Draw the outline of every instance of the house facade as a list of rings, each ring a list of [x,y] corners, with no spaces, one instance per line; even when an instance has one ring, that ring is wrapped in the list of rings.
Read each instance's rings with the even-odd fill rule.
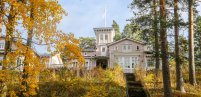
[[[85,49],[82,53],[86,61],[85,66],[87,69],[91,69],[95,67],[109,68],[113,68],[115,64],[116,65],[120,65],[123,69],[125,73],[131,73],[135,70],[134,69],[138,67],[139,68],[144,69],[146,70],[151,68],[153,63],[152,62],[152,55],[150,52],[151,48],[143,43],[135,40],[126,38],[116,41],[114,41],[115,32],[114,28],[110,27],[104,27],[100,28],[94,28],[94,30],[96,37],[96,49]]]
[[[41,59],[41,63],[43,61],[45,61],[46,65],[46,68],[58,68],[63,67],[63,63],[61,57],[59,53],[53,54],[38,54],[34,49],[34,52],[35,56]],[[1,36],[0,39],[0,70],[2,70],[2,69],[4,54],[5,50],[4,52],[5,46],[5,36]],[[24,56],[18,56],[17,60],[16,58],[16,63],[12,63],[15,64],[11,67],[9,67],[9,69],[13,69],[21,71],[23,70],[23,66]],[[16,51],[17,50],[16,41],[13,41],[12,45],[11,49],[12,47],[12,52]]]

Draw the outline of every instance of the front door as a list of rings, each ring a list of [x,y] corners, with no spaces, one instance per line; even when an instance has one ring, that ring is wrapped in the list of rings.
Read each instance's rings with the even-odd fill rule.
[[[96,66],[99,67],[104,68],[102,69],[106,69],[108,65],[108,63],[107,59],[98,59],[96,62]]]

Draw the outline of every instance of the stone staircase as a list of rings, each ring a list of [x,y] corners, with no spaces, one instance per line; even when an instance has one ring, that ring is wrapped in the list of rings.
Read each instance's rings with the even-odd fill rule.
[[[134,74],[126,73],[125,75],[127,86],[127,97],[149,97],[147,93],[145,91],[142,84],[140,83],[142,82],[136,81],[135,75],[134,77]]]

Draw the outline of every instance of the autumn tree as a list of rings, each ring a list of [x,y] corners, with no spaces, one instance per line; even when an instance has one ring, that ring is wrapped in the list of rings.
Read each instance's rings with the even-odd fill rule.
[[[30,1],[30,7],[29,14],[30,12],[29,16],[30,26],[28,28],[28,36],[26,45],[27,47],[26,52],[29,53],[30,53],[29,50],[31,50],[31,46],[32,42],[31,44],[33,36],[34,32],[33,34],[34,26],[34,18],[35,18],[34,14],[35,6],[34,8],[35,4],[33,1]],[[24,85],[25,89],[21,91],[21,95],[22,97],[26,96],[28,96],[23,93],[26,92],[30,90],[28,87],[28,82],[26,80],[28,79],[29,73],[26,73],[30,71],[28,71],[29,65],[30,62],[26,59],[29,57],[25,56],[24,65],[23,73],[22,78],[23,78],[22,85],[23,87]]]
[[[7,3],[10,3],[10,7],[7,18],[7,23],[5,24],[6,26],[6,31],[5,46],[4,57],[4,61],[2,69],[6,69],[8,64],[6,61],[7,61],[7,55],[10,51],[11,53],[12,47],[12,41],[13,35],[15,28],[14,30],[16,21],[17,9],[18,7],[16,6],[20,3],[16,1],[11,2],[13,1]]]
[[[2,28],[3,22],[4,10],[4,4],[3,0],[0,0],[0,35],[2,32]]]
[[[32,44],[34,39],[33,38],[37,39],[40,43],[38,44],[44,43],[49,44],[49,48],[50,47],[50,43],[54,41],[52,40],[58,32],[59,33],[56,26],[60,21],[65,13],[63,9],[57,1],[51,0],[29,0],[22,4],[23,8],[24,6],[24,11],[23,9],[19,9],[20,11],[18,14],[21,16],[23,27],[25,27],[26,30],[27,28],[27,32],[23,32],[22,34],[27,33],[28,35],[26,41],[27,41],[26,45],[25,53],[22,55],[25,57],[24,64],[23,74],[22,78],[23,78],[22,82],[21,95],[19,96],[32,96],[36,94],[35,92],[37,85],[37,83],[30,83],[28,79],[32,78],[32,75],[30,71],[30,68],[34,68],[38,66],[36,65],[41,63],[37,63],[33,64],[35,66],[30,65],[34,59],[38,59],[35,57],[31,57],[35,55],[33,55]],[[33,58],[33,60],[29,60],[32,58]],[[34,84],[34,88],[33,86]]]
[[[68,34],[62,33],[58,33],[57,36],[58,37],[54,40],[55,46],[54,45],[55,51],[53,52],[57,52],[61,53],[61,56],[65,64],[64,65],[66,68],[68,65],[72,65],[72,61],[77,61],[78,64],[75,64],[74,67],[77,73],[78,78],[80,75],[80,69],[82,69],[85,62],[85,60],[82,54],[81,53],[81,48],[79,46],[80,41],[74,37],[74,35],[72,33]]]
[[[167,38],[167,34],[166,29],[167,29],[166,16],[166,0],[160,0],[160,14],[161,12],[160,17],[160,33],[161,43],[162,63],[162,68],[163,80],[164,92],[164,96],[167,97],[172,97],[172,91],[171,87],[170,74],[169,66],[168,57],[168,52],[167,48],[168,48]]]

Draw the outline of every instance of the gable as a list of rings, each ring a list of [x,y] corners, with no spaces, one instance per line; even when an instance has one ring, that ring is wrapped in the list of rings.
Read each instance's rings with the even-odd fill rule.
[[[125,38],[120,40],[107,44],[108,46],[109,47],[113,45],[126,44],[133,44],[140,45],[144,45],[144,43],[139,41],[134,40],[127,38]]]
[[[124,39],[120,41],[118,41],[116,42],[109,45],[108,44],[109,51],[110,51],[114,52],[112,51],[119,52],[128,52],[126,53],[131,52],[144,52],[144,49],[145,45],[141,43],[134,41],[130,39]]]

